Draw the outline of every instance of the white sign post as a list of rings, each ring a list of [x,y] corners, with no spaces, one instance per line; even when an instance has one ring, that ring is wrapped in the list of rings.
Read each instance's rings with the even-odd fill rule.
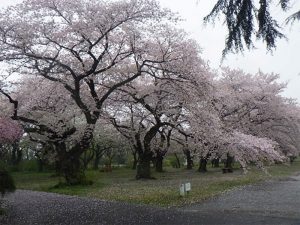
[[[191,183],[189,182],[187,183],[183,183],[181,184],[179,189],[180,193],[180,196],[184,196],[188,194],[191,190]]]
[[[185,189],[187,193],[191,191],[191,183],[185,183]]]
[[[186,185],[182,184],[180,186],[180,196],[185,196],[185,186]]]

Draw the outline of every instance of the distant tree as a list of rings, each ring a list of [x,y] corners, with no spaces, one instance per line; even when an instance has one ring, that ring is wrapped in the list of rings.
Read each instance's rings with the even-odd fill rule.
[[[90,150],[94,153],[93,164],[93,169],[99,169],[99,165],[101,160],[104,160],[108,170],[111,170],[111,165],[114,158],[120,156],[124,153],[123,150],[127,145],[126,140],[125,140],[121,137],[119,133],[116,133],[116,131],[112,125],[107,123],[107,122],[102,120],[98,123],[102,125],[96,128],[93,141],[90,147]]]
[[[236,52],[243,51],[245,46],[250,50],[253,46],[253,38],[257,38],[264,41],[266,44],[267,50],[275,49],[277,40],[284,37],[284,33],[281,33],[281,28],[278,23],[274,18],[270,10],[275,1],[273,0],[262,0],[258,1],[254,0],[218,0],[209,14],[204,18],[204,22],[207,23],[214,22],[217,17],[222,14],[225,16],[224,22],[227,26],[228,32],[225,43],[225,48],[223,51],[223,58],[229,52]],[[292,0],[278,0],[279,5],[283,11],[287,11]],[[287,18],[286,22],[291,23],[296,20],[300,20],[300,10]]]

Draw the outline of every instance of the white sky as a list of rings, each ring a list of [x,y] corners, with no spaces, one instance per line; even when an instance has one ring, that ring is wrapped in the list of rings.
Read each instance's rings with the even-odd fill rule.
[[[231,54],[228,55],[222,64],[222,66],[228,66],[232,68],[240,68],[249,73],[255,73],[259,70],[268,73],[274,72],[280,74],[282,81],[289,81],[288,87],[284,95],[290,97],[297,98],[300,103],[300,22],[295,22],[293,26],[286,26],[284,32],[289,40],[281,40],[277,42],[277,48],[272,54],[267,52],[264,45],[261,43],[256,42],[255,45],[257,49],[245,52],[237,55]],[[221,55],[225,45],[226,30],[222,23],[224,21],[216,22],[215,26],[211,25],[203,26],[203,17],[209,13],[216,1],[206,0],[160,0],[161,4],[178,12],[186,20],[181,26],[189,32],[193,38],[197,40],[203,50],[202,55],[204,59],[209,60],[211,66],[215,68],[219,68],[221,61]],[[284,14],[278,7],[274,9],[273,13],[279,20],[279,25],[284,25],[285,18],[293,12],[300,10],[300,0],[291,0],[293,6],[289,12]],[[279,1],[273,1],[276,3]]]
[[[300,103],[300,22],[295,22],[293,26],[285,26],[286,28],[284,32],[289,40],[279,40],[277,43],[277,48],[272,54],[266,52],[265,46],[261,43],[255,42],[257,49],[245,52],[237,55],[231,54],[228,55],[222,64],[222,66],[228,66],[232,68],[240,68],[249,73],[255,73],[259,70],[269,73],[273,72],[280,74],[282,81],[289,81],[288,87],[284,95],[290,97],[297,98]],[[203,26],[203,17],[207,15],[216,1],[206,0],[159,0],[162,6],[169,8],[173,11],[178,13],[185,21],[181,23],[181,27],[188,31],[192,37],[198,41],[202,50],[202,57],[210,62],[210,65],[214,68],[219,68],[221,61],[221,55],[224,45],[226,35],[226,31],[221,21],[213,26],[214,25]],[[300,0],[291,0],[292,4],[292,8],[289,12],[284,14],[277,6],[274,10],[273,13],[279,20],[280,25],[284,25],[284,19],[290,14],[300,9]],[[20,0],[0,0],[0,7],[4,7],[11,4],[22,1]]]

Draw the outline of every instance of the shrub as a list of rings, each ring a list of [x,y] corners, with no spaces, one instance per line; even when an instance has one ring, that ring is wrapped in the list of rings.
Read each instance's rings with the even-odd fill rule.
[[[10,192],[12,192],[16,189],[14,181],[12,177],[7,170],[2,167],[0,167],[0,192],[2,196],[3,197],[5,193]]]

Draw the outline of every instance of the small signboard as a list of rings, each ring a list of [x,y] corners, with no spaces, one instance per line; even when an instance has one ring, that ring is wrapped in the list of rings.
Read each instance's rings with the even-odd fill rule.
[[[187,183],[182,183],[180,186],[180,196],[184,196],[188,194],[191,190],[191,183],[189,182]]]
[[[191,183],[185,183],[185,188],[186,192],[192,191],[191,190]]]

